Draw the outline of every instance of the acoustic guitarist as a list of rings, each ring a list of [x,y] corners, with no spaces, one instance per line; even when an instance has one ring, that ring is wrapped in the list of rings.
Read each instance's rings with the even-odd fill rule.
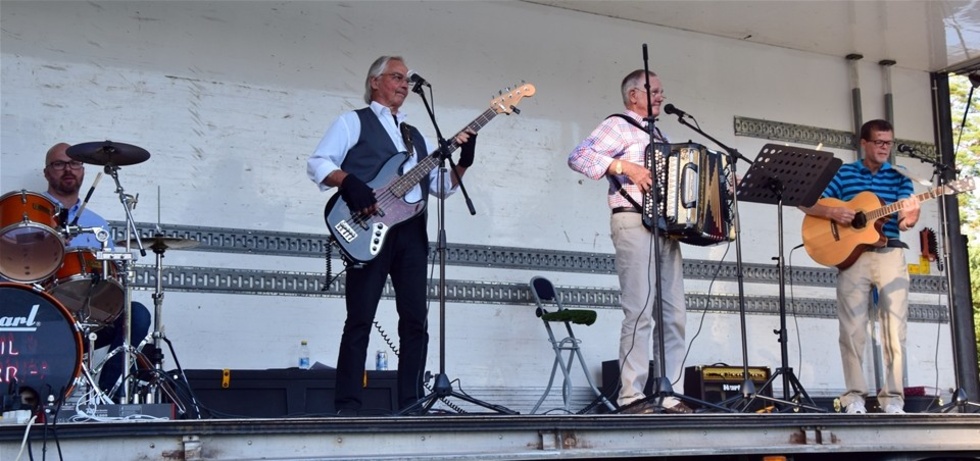
[[[846,203],[863,192],[870,192],[886,203],[901,203],[897,218],[885,216],[881,231],[887,239],[882,246],[866,246],[867,250],[857,256],[852,265],[840,270],[837,277],[837,306],[839,322],[839,343],[846,389],[840,400],[847,414],[866,413],[865,398],[868,388],[863,369],[863,356],[868,336],[868,314],[873,289],[877,289],[877,301],[886,372],[884,381],[877,397],[884,413],[904,413],[903,354],[907,333],[909,278],[904,249],[909,247],[899,239],[899,232],[909,230],[917,223],[920,213],[919,201],[913,194],[912,181],[887,162],[894,143],[893,126],[887,121],[878,119],[867,122],[861,128],[860,144],[864,159],[842,166],[825,190],[820,201],[810,208],[800,207],[806,214],[830,220],[842,227],[874,227],[877,223],[864,221],[859,209]]]
[[[426,271],[428,247],[425,213],[419,213],[389,231],[386,244],[375,258],[362,265],[348,266],[345,291],[347,318],[343,329],[337,362],[335,408],[340,415],[356,415],[362,406],[363,377],[370,332],[384,286],[389,275],[396,295],[400,349],[398,360],[398,399],[401,410],[411,406],[423,397],[422,379],[427,355]],[[365,82],[364,100],[368,107],[342,114],[329,128],[308,161],[308,177],[324,191],[337,186],[351,212],[369,216],[383,211],[373,189],[367,184],[393,156],[404,156],[403,170],[407,171],[432,150],[418,130],[404,123],[405,114],[399,110],[408,95],[410,74],[403,57],[382,55],[370,67]],[[444,183],[438,183],[438,169],[433,169],[427,177],[405,194],[404,200],[411,203],[425,201],[427,193],[448,195],[455,192],[458,179],[473,164],[476,134],[465,130],[454,139],[462,148],[456,169],[445,177]]]

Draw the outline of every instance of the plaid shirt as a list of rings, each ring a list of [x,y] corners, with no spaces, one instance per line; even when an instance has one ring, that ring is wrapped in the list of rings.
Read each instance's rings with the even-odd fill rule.
[[[599,124],[588,137],[584,140],[569,154],[568,163],[570,168],[592,179],[597,180],[607,176],[607,171],[614,160],[622,160],[644,165],[644,152],[649,142],[649,134],[620,117],[609,117]],[[607,200],[610,208],[634,206],[620,194],[610,179]],[[609,175],[609,177],[615,176],[628,194],[638,203],[642,203],[642,195],[638,187],[632,183],[626,175]],[[629,109],[623,114],[644,125],[643,117]],[[668,142],[659,129],[655,126],[655,138],[657,142]]]

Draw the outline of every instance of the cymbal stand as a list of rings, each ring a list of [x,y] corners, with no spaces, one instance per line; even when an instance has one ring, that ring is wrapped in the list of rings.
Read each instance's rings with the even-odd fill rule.
[[[156,284],[155,291],[152,295],[154,302],[154,327],[151,333],[154,349],[150,357],[151,361],[154,365],[154,369],[158,374],[163,373],[163,355],[162,343],[166,337],[163,329],[162,316],[162,307],[164,298],[163,283],[163,274],[162,270],[164,253],[168,247],[161,241],[157,241],[151,247],[156,256]],[[149,403],[159,402],[161,398],[161,390],[158,386],[154,385],[149,395],[154,400]],[[162,237],[162,233],[156,235]]]
[[[124,300],[122,312],[123,318],[123,365],[122,369],[123,403],[135,403],[131,400],[129,381],[132,377],[130,371],[132,367],[131,353],[135,352],[132,346],[131,336],[132,332],[131,318],[132,288],[130,283],[134,270],[130,263],[133,259],[130,246],[131,237],[135,240],[142,256],[147,256],[141,240],[132,213],[138,201],[138,197],[126,194],[119,180],[118,173],[118,166],[112,163],[106,163],[103,170],[112,177],[115,183],[117,193],[126,213],[126,223],[125,236],[127,243],[126,251],[104,250],[99,252],[97,259],[107,261],[120,261],[122,268],[120,276],[124,291]],[[104,277],[108,278],[108,265],[103,264]]]

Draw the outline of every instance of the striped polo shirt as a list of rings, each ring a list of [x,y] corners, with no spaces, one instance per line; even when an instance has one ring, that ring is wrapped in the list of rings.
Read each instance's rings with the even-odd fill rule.
[[[888,205],[913,195],[913,186],[911,180],[903,175],[888,162],[884,163],[877,173],[873,173],[859,160],[855,162],[842,165],[821,196],[847,201],[851,200],[860,192],[869,191],[875,194]],[[885,236],[890,240],[899,238],[897,216],[892,215],[885,223],[883,230]]]

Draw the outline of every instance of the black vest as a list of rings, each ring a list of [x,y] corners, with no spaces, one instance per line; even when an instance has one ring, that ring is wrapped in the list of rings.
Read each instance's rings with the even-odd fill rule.
[[[374,179],[384,164],[394,156],[404,156],[398,150],[379,120],[369,106],[355,111],[360,119],[361,129],[358,141],[349,149],[341,166],[342,170],[355,176],[365,182],[369,182]],[[429,154],[423,150],[426,146],[424,138],[416,128],[410,126],[411,139],[414,147],[416,160],[420,161]],[[420,182],[422,189],[422,199],[426,200],[429,189],[429,178],[427,174]]]

